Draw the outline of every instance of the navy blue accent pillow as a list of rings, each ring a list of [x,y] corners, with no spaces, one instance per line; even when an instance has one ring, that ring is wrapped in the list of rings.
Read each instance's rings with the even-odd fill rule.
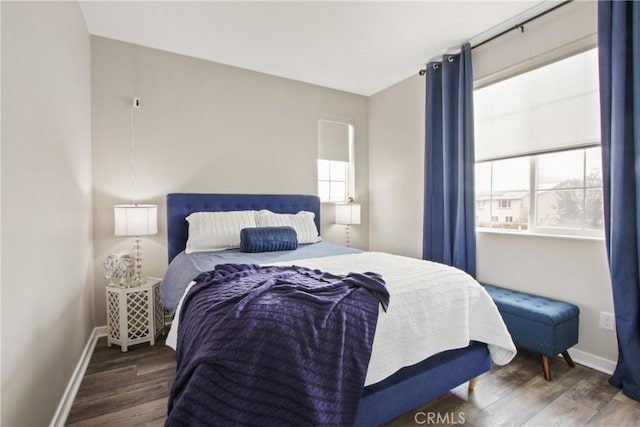
[[[243,252],[255,253],[256,252],[266,252],[290,250],[296,250],[298,245],[297,234],[294,228],[287,226],[281,226],[277,227],[265,227],[245,228],[240,231],[240,250]]]

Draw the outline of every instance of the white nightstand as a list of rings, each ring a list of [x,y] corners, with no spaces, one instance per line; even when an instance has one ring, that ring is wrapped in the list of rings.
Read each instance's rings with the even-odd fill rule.
[[[156,336],[164,330],[164,311],[160,302],[159,286],[162,279],[146,277],[139,287],[125,288],[107,285],[106,290],[107,321],[108,335],[108,347],[113,343],[121,346],[122,351],[126,352],[130,345],[148,342],[154,346]]]

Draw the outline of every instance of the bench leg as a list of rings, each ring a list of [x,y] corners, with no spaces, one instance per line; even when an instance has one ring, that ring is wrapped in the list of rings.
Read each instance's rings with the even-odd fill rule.
[[[568,366],[572,368],[576,366],[575,365],[571,357],[568,352],[568,351],[564,350],[566,351],[562,352],[562,355]]]
[[[468,389],[470,391],[474,391],[476,385],[478,381],[479,377],[475,377],[469,380]]]
[[[543,354],[541,357],[543,372],[544,377],[546,381],[551,381],[551,373],[548,356]]]
[[[543,354],[541,357],[544,379],[551,382],[551,371],[548,356]],[[563,351],[562,355],[569,367],[573,368],[575,365],[571,357],[567,351]]]

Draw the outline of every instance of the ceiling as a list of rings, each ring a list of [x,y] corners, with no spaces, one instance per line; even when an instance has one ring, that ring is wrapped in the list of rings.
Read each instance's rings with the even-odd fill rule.
[[[467,41],[480,41],[552,6],[558,2],[538,0],[534,1],[411,1],[405,2],[383,1],[288,1],[81,1],[80,5],[91,34],[150,47],[309,83],[368,96],[416,73],[427,61]]]

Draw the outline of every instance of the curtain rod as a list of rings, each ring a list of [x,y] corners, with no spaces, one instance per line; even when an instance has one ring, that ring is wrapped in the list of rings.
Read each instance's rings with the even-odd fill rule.
[[[497,34],[471,47],[472,50],[483,45],[512,31],[516,29],[520,29],[521,33],[524,33],[524,26],[532,21],[537,19],[568,4],[573,2],[573,0],[567,0],[563,2],[534,16],[529,18],[524,21]],[[418,70],[420,75],[425,75],[426,71],[426,67],[425,69]]]

